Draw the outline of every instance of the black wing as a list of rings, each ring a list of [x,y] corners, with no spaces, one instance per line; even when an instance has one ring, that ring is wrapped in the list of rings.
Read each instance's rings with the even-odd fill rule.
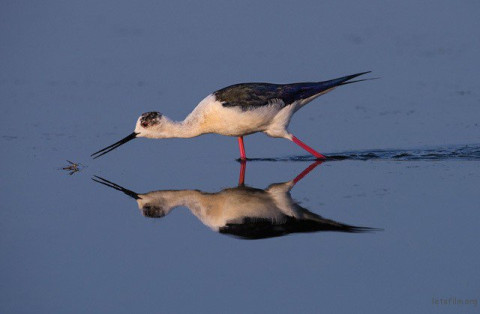
[[[283,221],[280,223],[267,218],[260,218],[244,217],[241,221],[233,222],[229,222],[224,226],[219,229],[219,233],[231,235],[238,238],[245,239],[262,239],[282,236],[294,233],[306,233],[326,231],[330,231],[352,233],[360,233],[364,232],[377,231],[377,229],[366,227],[361,227],[344,224],[332,220],[320,218],[316,220],[304,219],[299,219],[289,216],[285,216]]]
[[[245,83],[233,85],[214,92],[218,101],[222,102],[224,107],[238,107],[245,111],[253,109],[270,104],[276,100],[282,100],[285,106],[300,100],[306,99],[334,87],[355,82],[350,80],[354,78],[370,72],[364,72],[321,82],[311,82],[287,84],[253,83]]]

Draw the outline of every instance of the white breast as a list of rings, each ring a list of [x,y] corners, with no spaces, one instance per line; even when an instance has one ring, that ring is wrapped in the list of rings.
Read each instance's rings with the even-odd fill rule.
[[[279,100],[274,101],[265,106],[249,110],[243,111],[238,107],[224,107],[221,102],[216,99],[215,95],[211,94],[202,100],[187,118],[186,121],[194,121],[199,127],[202,133],[215,133],[230,136],[237,136],[246,135],[257,132],[264,132],[268,130],[272,124],[279,125],[290,118],[288,113],[290,110],[285,110],[288,106],[282,109],[283,101]]]

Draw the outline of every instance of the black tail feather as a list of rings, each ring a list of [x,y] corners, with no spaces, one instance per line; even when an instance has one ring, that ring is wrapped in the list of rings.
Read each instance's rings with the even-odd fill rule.
[[[329,88],[335,87],[340,85],[344,85],[356,82],[367,80],[370,80],[368,79],[363,79],[354,81],[350,81],[353,79],[359,76],[371,73],[371,71],[365,71],[367,72],[362,72],[342,77],[322,82],[320,83],[325,87],[329,86]]]

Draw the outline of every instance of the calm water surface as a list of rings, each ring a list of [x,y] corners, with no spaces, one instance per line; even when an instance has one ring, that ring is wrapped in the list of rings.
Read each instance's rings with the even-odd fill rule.
[[[434,7],[413,2],[391,5],[373,1],[369,6],[349,1],[318,5],[317,1],[266,3],[126,2],[71,4],[48,2],[7,2],[0,4],[0,105],[2,111],[0,129],[1,160],[0,165],[0,313],[137,313],[248,312],[311,313],[323,312],[433,313],[477,312],[480,307],[478,222],[480,218],[480,90],[477,83],[480,49],[477,3],[436,2]],[[246,81],[287,82],[321,80],[367,70],[383,79],[342,87],[308,105],[294,116],[290,128],[302,140],[333,158],[319,165],[290,142],[254,134],[246,138],[247,161],[244,185],[239,185],[240,167],[236,139],[211,135],[188,140],[136,140],[94,161],[88,155],[132,132],[137,117],[144,111],[159,110],[173,119],[182,119],[206,94],[230,84]],[[80,164],[80,170],[69,176],[67,159]],[[305,169],[311,170],[300,180],[295,180]]]

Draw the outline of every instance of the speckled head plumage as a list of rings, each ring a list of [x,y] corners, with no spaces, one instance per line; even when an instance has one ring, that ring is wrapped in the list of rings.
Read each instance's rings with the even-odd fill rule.
[[[151,112],[146,112],[141,115],[138,119],[134,131],[137,135],[137,137],[152,138],[158,138],[169,137],[165,135],[166,127],[166,123],[168,119],[159,112],[153,111]]]
[[[146,204],[142,206],[142,212],[145,217],[154,218],[161,218],[165,216],[166,214],[166,212],[162,207],[151,204]]]
[[[148,128],[155,125],[159,124],[162,117],[162,114],[158,112],[146,112],[141,115],[139,119],[140,125],[144,128]]]

